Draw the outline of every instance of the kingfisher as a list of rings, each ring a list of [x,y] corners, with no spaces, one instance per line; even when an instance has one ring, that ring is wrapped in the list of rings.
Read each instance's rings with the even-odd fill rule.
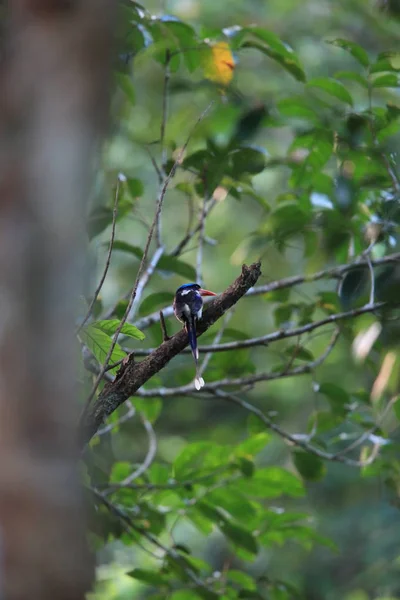
[[[202,289],[200,285],[196,283],[186,283],[179,287],[176,292],[173,304],[174,313],[177,319],[184,324],[190,345],[196,368],[195,386],[198,391],[204,386],[204,380],[200,375],[198,363],[199,355],[197,344],[196,327],[196,322],[202,317],[203,301],[202,296],[216,296],[217,294],[208,290]]]

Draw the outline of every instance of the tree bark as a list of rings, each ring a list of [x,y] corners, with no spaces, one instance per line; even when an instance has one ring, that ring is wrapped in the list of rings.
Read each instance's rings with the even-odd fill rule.
[[[79,294],[85,210],[94,150],[107,122],[108,94],[112,44],[113,0],[10,0],[0,68],[0,512],[0,597],[10,599],[70,600],[82,599],[92,580],[93,568],[85,537],[85,522],[77,466],[78,450],[76,436],[74,312],[75,301]]]

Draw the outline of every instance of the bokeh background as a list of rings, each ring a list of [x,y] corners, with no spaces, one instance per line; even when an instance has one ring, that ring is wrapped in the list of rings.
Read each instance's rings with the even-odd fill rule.
[[[306,600],[356,600],[400,598],[400,519],[395,495],[384,485],[385,473],[367,478],[363,472],[344,465],[328,463],[325,478],[307,485],[306,498],[278,500],[280,504],[311,515],[318,533],[332,539],[338,550],[317,545],[311,549],[289,542],[266,551],[257,564],[244,566],[252,572],[267,570],[269,577],[293,582]],[[212,0],[147,1],[146,9],[157,16],[168,14],[176,16],[211,38],[223,28],[253,24],[271,30],[294,48],[309,78],[333,75],[340,71],[360,69],[349,54],[327,43],[329,39],[344,38],[360,44],[373,56],[399,47],[400,24],[395,13],[378,12],[376,3],[366,0],[235,0],[216,2]],[[258,131],[254,143],[264,150],[271,165],[252,179],[257,194],[273,208],[279,195],[288,192],[289,168],[272,162],[286,155],[300,124],[274,125],[280,100],[303,93],[303,85],[276,63],[250,48],[239,55],[231,88],[226,95],[196,72],[191,76],[182,69],[171,75],[166,143],[169,152],[184,142],[203,109],[213,100],[213,109],[192,134],[191,151],[203,147],[206,135],[221,143],[228,140],[240,114],[261,102],[269,109],[269,124]],[[135,97],[134,106],[117,89],[112,102],[113,130],[105,149],[96,189],[102,205],[109,205],[118,172],[141,181],[131,213],[117,223],[116,239],[143,248],[158,192],[158,182],[146,148],[159,152],[154,143],[159,137],[164,74],[162,65],[151,59],[152,46],[140,52],[125,70],[132,78]],[[204,245],[204,285],[219,293],[239,274],[241,264],[262,258],[261,284],[294,274],[311,273],[347,260],[318,243],[305,254],[304,240],[293,237],[280,248],[266,237],[262,243],[254,234],[267,219],[262,203],[253,198],[238,200],[229,196],[217,205],[207,221],[206,235],[217,243]],[[187,442],[209,439],[223,443],[236,443],[246,436],[242,409],[212,400],[166,399],[156,424],[159,460],[171,461]],[[259,385],[252,393],[253,402],[277,417],[287,432],[306,432],[312,412],[323,409],[325,401],[315,393],[311,375]],[[115,541],[99,551],[98,587],[93,596],[96,600],[146,597],[147,591],[125,574],[127,565],[146,558]],[[94,467],[105,477],[114,461],[141,461],[146,439],[138,420],[122,425],[117,436],[103,436],[95,445]],[[340,342],[326,363],[314,374],[317,381],[338,381],[346,390],[369,392],[375,376],[368,363],[358,364],[354,359],[348,339]],[[211,379],[243,372],[243,364],[248,362],[248,370],[270,370],[280,362],[286,345],[283,341],[268,348],[214,355],[205,374]],[[228,327],[255,336],[276,329],[276,305],[271,297],[246,299],[235,308]],[[136,275],[139,260],[130,252],[114,251],[110,273],[101,294],[103,310],[112,307],[128,291]],[[168,193],[162,218],[162,229],[167,251],[173,250],[187,227],[189,204],[185,194],[174,186]],[[208,539],[177,523],[174,537],[193,545],[218,570],[222,569],[228,552],[218,535]],[[189,382],[192,373],[189,355],[177,356],[151,384],[173,386]],[[287,447],[275,437],[260,456],[260,464],[281,465],[294,470]],[[159,270],[153,276],[142,300],[154,292],[172,293],[186,278]],[[321,292],[336,292],[335,281],[305,284],[291,292],[291,300],[307,304]],[[110,233],[109,228],[92,240],[90,248],[92,264],[101,274]],[[352,82],[348,83],[359,111],[369,106],[366,91]],[[398,88],[375,91],[374,103],[399,102]],[[158,324],[146,330],[145,347],[153,347],[162,341]],[[328,336],[313,336],[307,347],[317,355],[325,348]],[[187,264],[196,265],[196,246],[193,242],[181,257]],[[358,319],[355,330],[365,328],[371,317]],[[204,341],[211,342],[217,330],[216,325],[207,334]],[[168,331],[176,332],[180,325],[169,319]],[[398,138],[391,138],[391,150],[398,150]],[[379,351],[372,359],[379,364]],[[139,308],[139,317],[147,311]]]

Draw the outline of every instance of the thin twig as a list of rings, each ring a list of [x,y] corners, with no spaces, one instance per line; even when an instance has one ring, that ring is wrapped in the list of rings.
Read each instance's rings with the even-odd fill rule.
[[[93,487],[89,488],[96,497],[108,510],[122,521],[128,529],[132,530],[140,534],[160,550],[182,569],[195,585],[204,589],[208,589],[202,580],[198,578],[194,571],[188,567],[187,563],[183,561],[181,555],[177,551],[162,544],[157,537],[135,523],[123,509],[109,501],[105,494]]]
[[[171,253],[171,256],[179,256],[187,245],[200,230],[201,228],[201,222],[198,222],[196,226],[192,230],[187,232],[183,238],[174,249]],[[212,199],[206,204],[205,211],[205,220],[217,203],[216,199]]]
[[[222,387],[239,387],[252,386],[257,383],[269,381],[308,374],[324,362],[334,347],[339,336],[339,331],[335,330],[330,343],[323,353],[316,359],[289,371],[285,371],[262,373],[252,376],[233,379],[228,378],[206,383],[200,392],[212,392]],[[140,397],[159,397],[163,398],[175,396],[183,396],[193,393],[195,390],[193,383],[173,388],[153,388],[149,390],[139,389],[134,394]]]
[[[129,312],[126,320],[131,321],[134,319],[136,312],[140,303],[143,292],[155,270],[156,267],[164,252],[164,248],[160,245],[156,250],[149,263],[148,266],[142,276],[141,276],[137,286],[135,299],[132,303],[131,309]]]
[[[205,232],[206,214],[207,198],[205,195],[202,202],[199,221],[200,229],[199,227],[198,244],[196,262],[196,280],[198,284],[202,285],[203,283],[202,270],[203,256],[204,238]]]
[[[97,431],[97,435],[101,436],[112,431],[115,428],[126,422],[132,418],[133,418],[136,412],[135,408],[132,404],[130,400],[126,400],[125,403],[128,408],[127,412],[116,421],[105,426]]]
[[[142,419],[145,430],[148,436],[149,444],[148,451],[143,462],[139,466],[139,467],[123,480],[120,485],[122,487],[127,487],[131,485],[134,480],[138,478],[149,469],[155,458],[157,450],[157,439],[153,428],[151,422],[144,418]]]
[[[93,308],[101,290],[108,272],[110,264],[115,235],[116,222],[120,183],[121,181],[118,175],[116,186],[115,197],[114,202],[112,220],[112,225],[110,241],[107,256],[105,267],[102,275],[98,285],[96,289],[92,300],[90,304],[86,315],[84,319],[78,328],[76,334],[80,334],[79,333],[91,316]]]
[[[162,311],[160,311],[160,322],[163,338],[163,342],[167,341],[171,338],[170,337],[167,332],[167,329],[165,320]]]
[[[246,400],[243,400],[236,395],[218,390],[214,390],[214,395],[226,401],[239,405],[247,411],[253,414],[269,429],[273,431],[292,445],[296,446],[324,460],[343,463],[349,466],[358,467],[364,467],[372,463],[376,458],[379,451],[379,445],[375,444],[369,457],[364,460],[353,460],[339,453],[328,453],[308,443],[300,436],[286,432],[270,418],[263,413],[260,409],[256,407]]]
[[[175,489],[180,488],[189,488],[198,483],[202,483],[207,480],[222,474],[231,468],[229,464],[218,468],[204,475],[194,478],[182,481],[173,480],[163,484],[155,484],[151,483],[135,484],[112,483],[100,484],[96,485],[96,487],[106,487],[107,491],[111,490],[115,491],[124,488],[147,491]]]
[[[230,312],[226,313],[225,317],[220,328],[215,337],[211,348],[218,346],[219,343],[228,324],[232,317],[234,313],[234,308]],[[213,354],[211,349],[206,355],[200,367],[199,371],[200,375],[203,375],[206,369]]]
[[[252,288],[247,292],[246,297],[267,294],[278,290],[290,288],[305,283],[310,283],[324,279],[340,279],[346,273],[354,268],[356,264],[347,264],[317,272],[310,275],[296,275],[271,282],[265,285]],[[138,328],[142,330],[150,326],[159,320],[159,313],[157,312],[140,319],[134,323]],[[400,252],[370,262],[374,266],[378,266],[391,263],[400,262]],[[165,317],[172,316],[173,312],[172,305],[162,309]],[[366,260],[357,261],[357,267],[362,266],[369,266]],[[206,305],[211,300],[207,298],[203,298]]]
[[[143,272],[149,249],[158,219],[160,213],[162,209],[164,198],[170,182],[174,176],[177,168],[180,163],[195,128],[211,109],[212,102],[198,118],[179,154],[170,172],[166,178],[159,194],[155,215],[147,238],[141,261],[139,267],[135,283],[132,289],[127,307],[123,316],[114,334],[113,339],[103,365],[96,379],[92,389],[86,401],[84,409],[81,418],[81,422],[84,418],[88,408],[97,390],[99,384],[103,376],[113,352],[119,335],[129,315],[136,296],[138,286]]]
[[[332,314],[318,321],[311,322],[303,326],[290,329],[283,329],[272,332],[263,336],[219,344],[201,345],[198,347],[199,353],[218,352],[231,351],[258,346],[265,346],[274,342],[308,333],[323,326],[344,320],[351,319],[364,314],[376,311],[388,305],[384,302],[379,302],[372,305],[368,303],[362,307],[345,312]],[[136,352],[138,356],[144,356],[153,353],[154,349],[140,349]],[[190,353],[190,349],[185,349],[181,352],[186,352]]]

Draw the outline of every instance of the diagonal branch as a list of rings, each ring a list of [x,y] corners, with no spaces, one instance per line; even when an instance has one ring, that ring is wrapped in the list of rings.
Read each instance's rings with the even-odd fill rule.
[[[170,339],[164,342],[149,356],[139,363],[130,360],[122,366],[114,382],[106,384],[99,396],[95,405],[83,416],[80,433],[83,443],[88,442],[109,415],[113,413],[125,400],[131,396],[152,377],[162,369],[171,359],[182,351],[188,343],[186,332],[182,330]],[[243,265],[241,275],[219,296],[208,306],[197,328],[198,335],[202,334],[230,308],[238,302],[257,281],[261,273],[260,263],[255,263],[249,267]]]

